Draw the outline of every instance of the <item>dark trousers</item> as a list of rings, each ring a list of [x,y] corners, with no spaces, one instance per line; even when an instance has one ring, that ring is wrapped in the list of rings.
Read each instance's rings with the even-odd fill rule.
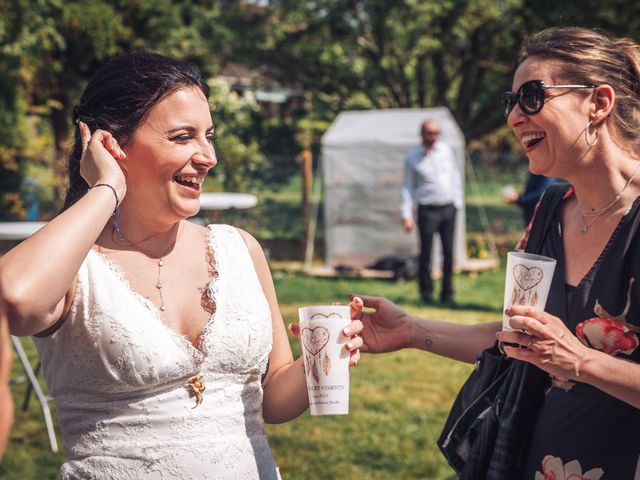
[[[456,209],[452,204],[441,206],[419,205],[418,210],[418,224],[421,244],[419,264],[419,286],[421,295],[424,300],[430,300],[433,295],[433,281],[431,275],[431,253],[434,233],[438,232],[441,239],[443,260],[442,271],[442,284],[441,299],[445,301],[451,300],[453,293],[452,279],[453,265],[453,242],[455,225]]]

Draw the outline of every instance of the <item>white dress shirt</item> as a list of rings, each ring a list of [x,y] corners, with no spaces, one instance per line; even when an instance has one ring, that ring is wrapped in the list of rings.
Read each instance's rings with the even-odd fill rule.
[[[451,148],[446,143],[436,142],[431,150],[427,151],[423,145],[419,145],[411,150],[405,158],[404,177],[402,189],[402,198],[401,211],[403,220],[413,218],[415,204],[422,205],[443,206],[451,203],[458,209],[463,206],[463,197],[461,175]]]

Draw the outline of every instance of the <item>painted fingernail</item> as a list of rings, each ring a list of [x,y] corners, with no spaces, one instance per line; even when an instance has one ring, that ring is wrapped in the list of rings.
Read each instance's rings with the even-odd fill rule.
[[[346,342],[346,345],[349,350],[352,349],[353,345],[353,343],[352,342],[348,342],[347,344]]]
[[[350,327],[347,327],[343,329],[343,333],[346,335],[350,335],[351,331]]]

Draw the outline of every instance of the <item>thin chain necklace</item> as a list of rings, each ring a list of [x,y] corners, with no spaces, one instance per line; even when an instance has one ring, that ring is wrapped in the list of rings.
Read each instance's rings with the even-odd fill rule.
[[[137,242],[132,242],[120,233],[119,237],[122,238],[122,242],[119,240],[115,242],[121,244],[123,242],[127,242],[124,246],[131,247],[148,258],[157,260],[158,272],[155,286],[159,294],[160,302],[159,310],[163,313],[166,309],[166,306],[164,302],[164,298],[162,289],[163,287],[161,279],[162,269],[164,265],[164,257],[169,254],[174,247],[183,230],[182,224],[180,224],[178,228],[179,228],[176,238],[172,245],[168,248],[166,252],[161,255],[157,259],[147,254],[138,248],[136,248],[139,244],[143,243],[161,234],[155,234],[145,238]],[[112,240],[113,238],[113,234],[115,230],[112,230]]]
[[[609,204],[598,210],[584,210],[578,202],[578,209],[582,224],[581,233],[585,234],[593,223],[603,214],[615,206],[621,199],[635,177],[640,167],[640,162],[639,162],[624,186]]]

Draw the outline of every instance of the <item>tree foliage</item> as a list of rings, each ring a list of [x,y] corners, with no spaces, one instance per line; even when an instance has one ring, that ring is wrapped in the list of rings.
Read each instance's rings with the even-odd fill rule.
[[[222,184],[227,191],[241,191],[245,186],[245,180],[247,173],[257,170],[266,166],[256,140],[251,134],[253,127],[253,116],[259,107],[251,95],[240,96],[230,90],[229,86],[224,82],[218,79],[211,79],[209,85],[211,90],[210,103],[215,126],[215,149],[220,164],[214,174],[223,176]]]
[[[500,99],[502,91],[510,88],[515,56],[523,37],[547,27],[575,25],[601,29],[616,35],[636,36],[640,26],[640,4],[629,0],[613,0],[605,3],[594,0],[559,2],[552,0],[451,0],[432,1],[412,0],[318,0],[314,1],[272,0],[263,8],[244,8],[244,15],[234,15],[238,25],[251,25],[251,32],[244,32],[238,40],[237,55],[255,65],[267,63],[276,67],[284,83],[298,83],[311,94],[314,105],[313,114],[328,119],[343,109],[398,108],[448,106],[469,140],[478,139],[493,131],[503,123]]]
[[[215,77],[227,63],[241,63],[262,73],[267,87],[271,81],[305,95],[279,105],[267,115],[250,96],[243,100],[214,81],[213,115],[218,131],[218,149],[225,188],[241,189],[247,182],[282,183],[297,167],[291,159],[303,149],[317,151],[321,134],[341,110],[448,106],[470,142],[487,136],[504,124],[499,103],[502,90],[509,89],[517,48],[524,36],[549,26],[572,24],[601,28],[616,35],[636,37],[640,27],[640,5],[630,0],[556,2],[551,0],[317,0],[311,1],[283,0],[0,0],[0,163],[0,206],[4,216],[19,216],[23,210],[19,194],[26,163],[50,163],[61,197],[63,168],[73,130],[70,112],[87,80],[104,61],[121,52],[148,48],[196,63],[208,77]]]
[[[254,10],[249,23],[255,27],[253,36],[244,37],[245,43],[237,50],[246,60],[257,64],[265,60],[277,67],[283,81],[287,83],[300,83],[313,94],[316,108],[329,114],[345,109],[448,106],[469,138],[475,138],[492,130],[501,119],[498,104],[501,91],[508,85],[515,50],[522,38],[522,2],[518,0],[446,0],[439,2],[367,0],[349,0],[304,2],[281,0],[272,2],[263,10]]]
[[[3,107],[0,122],[13,125],[0,141],[0,168],[14,173],[3,178],[0,190],[9,203],[5,202],[3,212],[18,218],[23,212],[18,193],[22,175],[20,165],[29,149],[25,141],[24,123],[27,115],[47,122],[53,148],[47,159],[53,170],[58,199],[63,198],[66,159],[74,126],[71,125],[71,111],[88,79],[104,61],[120,53],[138,49],[149,49],[176,56],[198,64],[207,73],[211,73],[209,41],[215,37],[211,25],[217,24],[218,11],[212,1],[190,2],[166,0],[113,0],[109,1],[65,0],[10,0],[0,2],[0,101]],[[10,212],[5,204],[12,206]]]

